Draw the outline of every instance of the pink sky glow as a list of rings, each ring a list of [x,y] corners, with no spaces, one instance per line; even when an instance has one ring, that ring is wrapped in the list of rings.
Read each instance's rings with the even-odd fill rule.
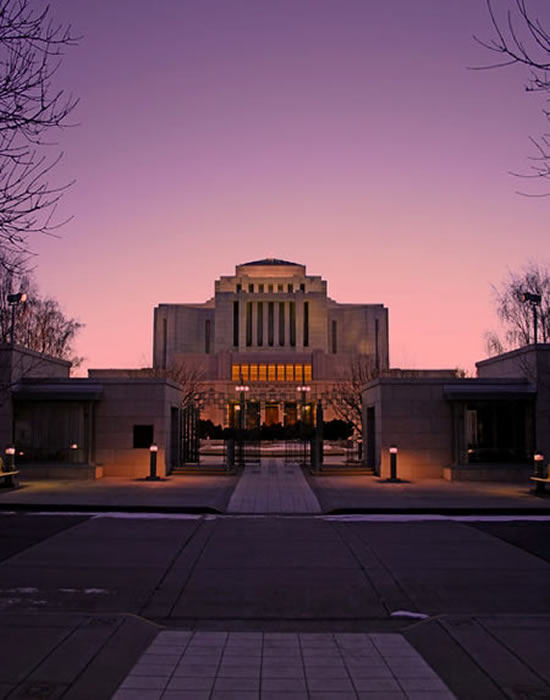
[[[212,296],[215,278],[233,273],[236,264],[270,255],[306,264],[308,273],[322,275],[328,282],[330,296],[340,302],[383,303],[389,307],[391,364],[403,367],[462,367],[472,370],[475,360],[485,357],[483,332],[497,326],[490,286],[530,260],[548,262],[548,199],[519,197],[515,190],[541,192],[541,186],[509,176],[508,171],[529,169],[530,137],[545,132],[542,96],[525,94],[523,70],[468,71],[493,60],[471,37],[492,35],[484,0],[160,0],[157,4],[140,0],[60,0],[51,6],[58,20],[71,23],[83,41],[68,54],[59,73],[60,84],[81,98],[74,120],[78,125],[62,133],[59,142],[66,156],[56,175],[76,182],[64,195],[58,218],[75,215],[55,239],[37,236],[32,242],[41,290],[58,298],[67,313],[86,323],[77,345],[86,367],[137,367],[151,362],[152,312],[157,303],[203,301]],[[540,17],[550,26],[548,5],[534,2]]]

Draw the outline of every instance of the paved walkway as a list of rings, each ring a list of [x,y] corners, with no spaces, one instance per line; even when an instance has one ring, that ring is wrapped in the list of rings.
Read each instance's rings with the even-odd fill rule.
[[[181,631],[163,631],[158,635],[138,661],[115,694],[112,700],[312,700],[357,700],[370,699],[451,700],[455,697],[431,668],[400,634],[331,633],[289,633]]]
[[[321,509],[318,500],[308,484],[300,467],[295,464],[289,464],[280,459],[262,459],[260,464],[246,466],[232,495],[227,509],[228,513],[249,513],[268,514],[279,513],[312,514],[320,513]]]

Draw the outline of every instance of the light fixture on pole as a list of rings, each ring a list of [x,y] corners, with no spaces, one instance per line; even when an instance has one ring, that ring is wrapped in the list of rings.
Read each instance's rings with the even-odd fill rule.
[[[307,446],[305,425],[306,419],[306,402],[307,394],[311,391],[311,387],[307,385],[301,385],[296,387],[296,390],[301,393],[302,404],[301,413],[301,419],[303,435],[302,434],[303,442],[303,463],[305,467],[307,460]]]
[[[522,293],[522,299],[523,303],[527,303],[531,306],[533,313],[534,342],[535,346],[537,344],[538,318],[537,307],[541,305],[541,295],[527,292]]]
[[[11,317],[10,340],[10,344],[12,348],[14,346],[15,332],[15,320],[16,308],[18,305],[27,301],[27,294],[22,292],[11,294],[7,294],[7,301],[11,308]]]
[[[239,393],[239,405],[235,408],[239,410],[238,426],[239,430],[239,464],[244,467],[244,439],[245,417],[245,399],[246,393],[250,390],[249,386],[243,384],[235,385],[235,391]]]

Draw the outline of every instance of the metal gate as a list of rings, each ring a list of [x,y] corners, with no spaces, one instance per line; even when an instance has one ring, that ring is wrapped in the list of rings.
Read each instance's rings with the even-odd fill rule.
[[[180,445],[180,464],[191,463],[199,463],[199,450],[200,446],[199,431],[199,407],[194,403],[189,403],[181,409],[181,429],[180,434],[181,438]]]

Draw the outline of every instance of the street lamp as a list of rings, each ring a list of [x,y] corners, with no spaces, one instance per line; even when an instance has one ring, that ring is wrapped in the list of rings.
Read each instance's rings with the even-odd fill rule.
[[[240,466],[244,466],[244,439],[245,417],[245,399],[246,393],[250,390],[249,386],[243,384],[235,385],[235,391],[239,393],[239,404],[236,408],[239,412],[238,424],[239,432],[239,462]]]
[[[302,426],[303,434],[303,463],[305,467],[307,460],[307,448],[306,441],[305,424],[306,402],[307,394],[311,391],[311,387],[307,385],[301,385],[296,387],[296,391],[301,393],[302,404],[301,417]]]
[[[16,308],[19,304],[27,301],[27,294],[22,292],[11,294],[7,294],[7,301],[11,308],[11,319],[10,340],[10,344],[13,348],[14,344],[15,324],[15,318]]]
[[[537,311],[537,307],[541,305],[541,295],[527,292],[522,293],[522,299],[523,303],[529,303],[532,309],[533,313],[534,339],[534,344],[537,345],[537,328],[538,324]]]

